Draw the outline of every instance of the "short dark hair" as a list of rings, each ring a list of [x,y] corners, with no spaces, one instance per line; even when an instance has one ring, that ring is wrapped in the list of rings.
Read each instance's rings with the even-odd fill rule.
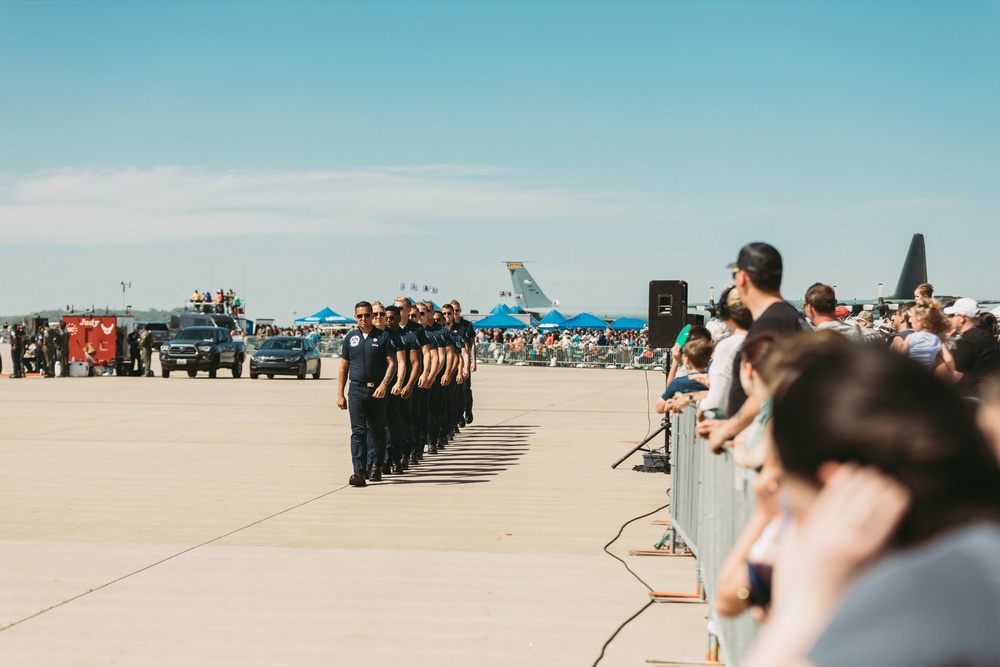
[[[804,303],[812,307],[817,313],[825,315],[834,316],[835,314],[837,303],[836,295],[832,287],[821,283],[815,283],[807,289],[804,299]]]
[[[367,308],[370,310],[373,308],[371,303],[367,301],[360,301],[355,305],[354,310],[356,311],[360,308]]]
[[[388,314],[389,312],[397,314],[398,316],[400,313],[400,308],[394,305],[390,305],[385,307],[385,310]]]

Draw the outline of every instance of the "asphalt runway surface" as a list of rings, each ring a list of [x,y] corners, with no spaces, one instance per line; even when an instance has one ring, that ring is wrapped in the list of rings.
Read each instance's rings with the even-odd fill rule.
[[[447,449],[404,474],[361,488],[350,487],[349,420],[336,406],[337,359],[324,359],[323,380],[218,377],[0,379],[3,422],[0,438],[0,665],[592,665],[615,630],[646,604],[648,588],[602,549],[628,520],[668,504],[668,474],[633,472],[639,453],[614,470],[609,466],[660,423],[647,407],[664,386],[662,373],[595,369],[482,366],[474,376],[475,420]],[[601,665],[636,665],[647,659],[695,661],[705,659],[707,607],[697,604],[654,604],[630,623],[609,646]],[[610,549],[654,590],[694,592],[697,579],[693,559],[628,556],[630,549],[650,549],[662,536],[666,509],[628,525]],[[8,348],[3,347],[5,373],[10,371]]]

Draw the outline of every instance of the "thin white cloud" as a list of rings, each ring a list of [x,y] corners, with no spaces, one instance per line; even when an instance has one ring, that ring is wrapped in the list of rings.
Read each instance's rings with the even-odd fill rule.
[[[0,242],[88,244],[288,233],[313,233],[358,236],[381,236],[422,232],[428,225],[503,221],[625,221],[643,207],[634,196],[620,193],[589,193],[561,187],[534,186],[515,179],[509,172],[488,166],[436,166],[304,172],[211,172],[203,169],[179,167],[108,170],[67,169],[0,181]]]

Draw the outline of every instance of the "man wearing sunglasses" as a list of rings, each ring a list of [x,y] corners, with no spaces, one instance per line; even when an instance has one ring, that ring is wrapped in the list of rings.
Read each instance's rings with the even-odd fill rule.
[[[423,368],[429,363],[430,352],[425,332],[422,327],[411,319],[410,313],[414,306],[408,297],[400,296],[395,299],[394,304],[399,313],[399,327],[407,362],[404,373],[405,383],[401,396],[400,410],[402,431],[404,446],[402,461],[404,467],[418,464],[423,452],[417,452],[418,431],[416,418],[420,414],[418,401],[422,394],[422,389],[417,388]]]
[[[365,486],[365,473],[369,459],[368,452],[368,431],[370,427],[376,467],[370,476],[373,481],[381,481],[381,467],[385,454],[386,422],[386,394],[396,369],[395,353],[387,335],[373,326],[372,313],[372,303],[361,301],[355,305],[355,317],[359,327],[345,336],[342,348],[338,384],[337,406],[341,409],[350,411],[351,431],[351,451],[354,471],[349,480],[350,485],[358,487]],[[350,381],[349,400],[345,394],[346,385]]]

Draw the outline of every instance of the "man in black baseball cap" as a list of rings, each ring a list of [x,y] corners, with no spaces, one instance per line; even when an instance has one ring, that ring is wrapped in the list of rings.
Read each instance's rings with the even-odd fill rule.
[[[780,288],[783,268],[781,254],[772,246],[763,242],[755,242],[744,245],[741,249],[737,261],[727,267],[735,276],[741,271],[745,271],[751,278],[753,283],[763,290],[771,292],[779,292]]]
[[[769,331],[782,336],[804,331],[811,327],[799,311],[782,297],[780,291],[783,268],[782,258],[777,249],[767,243],[754,242],[743,245],[735,263],[729,265],[737,291],[743,304],[751,311],[754,321],[748,331],[747,340],[762,332]],[[707,420],[700,422],[697,428],[697,436],[709,439],[713,452],[721,452],[725,444],[750,424],[759,411],[759,406],[755,400],[746,396],[739,382],[732,382],[726,412],[728,418],[724,420]],[[736,354],[733,364],[733,378],[739,378],[741,355]]]

